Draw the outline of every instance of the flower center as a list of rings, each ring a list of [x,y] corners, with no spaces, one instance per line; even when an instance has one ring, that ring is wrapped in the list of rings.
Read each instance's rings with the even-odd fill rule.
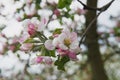
[[[69,38],[65,38],[64,41],[64,43],[68,48],[71,43],[71,40]]]

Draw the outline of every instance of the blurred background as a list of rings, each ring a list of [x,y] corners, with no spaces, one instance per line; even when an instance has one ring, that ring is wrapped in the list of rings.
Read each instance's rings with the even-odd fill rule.
[[[45,17],[48,21],[50,21],[47,27],[44,31],[44,34],[47,36],[51,35],[51,31],[58,27],[61,28],[65,26],[71,27],[76,29],[75,30],[79,36],[79,41],[80,39],[82,34],[85,29],[86,25],[87,17],[86,19],[86,14],[89,14],[89,11],[83,9],[83,6],[76,0],[72,0],[71,5],[70,3],[69,8],[66,7],[62,9],[58,9],[57,6],[59,0],[0,0],[0,80],[97,80],[91,78],[94,77],[95,73],[98,74],[93,70],[99,70],[99,66],[97,69],[97,63],[94,68],[96,69],[91,68],[91,62],[89,62],[89,49],[88,45],[86,41],[83,42],[81,46],[82,51],[81,54],[77,55],[77,56],[79,60],[77,61],[72,61],[68,62],[65,66],[66,70],[65,72],[63,71],[57,70],[57,68],[53,65],[47,65],[43,64],[31,65],[30,63],[36,54],[32,52],[31,52],[27,54],[23,51],[19,51],[13,52],[12,49],[8,48],[6,50],[6,43],[11,43],[12,38],[16,36],[20,37],[20,35],[23,29],[24,31],[23,23],[25,19],[30,19],[36,16],[39,20],[41,17]],[[112,5],[108,8],[108,10],[104,12],[98,17],[97,22],[97,27],[96,31],[98,36],[98,40],[97,41],[99,46],[100,54],[102,55],[96,55],[101,57],[103,68],[105,69],[104,71],[109,80],[119,80],[120,78],[120,26],[120,2],[119,0],[115,0]],[[112,0],[98,0],[97,5],[97,7],[101,7],[110,2]],[[87,0],[80,0],[84,3],[87,4]],[[97,57],[95,56],[94,55],[93,60]],[[94,1],[96,1],[97,0],[93,0],[94,5]],[[93,45],[95,44],[90,44]],[[108,79],[103,79],[106,80]]]

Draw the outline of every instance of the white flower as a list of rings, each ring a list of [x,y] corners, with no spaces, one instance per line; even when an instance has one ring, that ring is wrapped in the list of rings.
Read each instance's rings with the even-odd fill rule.
[[[79,43],[77,39],[77,33],[73,32],[69,32],[71,31],[68,29],[64,29],[60,35],[54,39],[53,40],[53,45],[60,48],[64,50],[71,49],[73,50],[74,49],[78,48],[78,45]]]
[[[56,48],[52,45],[52,40],[46,40],[44,46],[45,44],[45,46],[48,50],[52,50]]]

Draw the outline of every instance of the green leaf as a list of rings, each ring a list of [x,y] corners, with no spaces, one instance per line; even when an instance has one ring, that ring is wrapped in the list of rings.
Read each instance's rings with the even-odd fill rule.
[[[73,0],[59,0],[58,4],[58,8],[62,9],[62,8],[66,7],[67,9],[69,7],[72,1]]]
[[[42,52],[42,56],[50,56],[55,57],[55,50],[47,50],[43,45],[41,51]]]
[[[114,28],[115,36],[120,36],[120,28],[119,27],[116,27]]]
[[[36,36],[40,39],[40,41],[44,43],[47,39],[47,37],[41,32],[36,32]]]
[[[62,70],[65,71],[64,65],[69,61],[70,61],[69,57],[68,56],[64,56],[63,58],[62,56],[60,60],[58,57],[58,61],[57,59],[54,64],[56,65],[58,70]]]
[[[55,52],[55,50],[50,50],[49,52],[50,56],[55,57],[56,57]]]
[[[41,0],[35,0],[37,1],[35,2],[40,4]]]
[[[14,51],[12,52],[15,52],[19,50],[21,45],[20,43],[16,43],[15,45],[16,47]]]
[[[33,39],[34,38],[29,38],[23,43],[39,43],[41,42]]]
[[[56,34],[60,34],[63,29],[61,28],[56,28],[54,32],[53,31],[53,35]]]
[[[31,50],[34,52],[39,51],[41,51],[42,45],[34,45]]]

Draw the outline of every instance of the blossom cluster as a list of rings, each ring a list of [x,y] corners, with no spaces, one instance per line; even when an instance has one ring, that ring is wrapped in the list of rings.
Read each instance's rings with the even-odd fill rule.
[[[23,21],[23,25],[24,29],[19,37],[14,37],[10,43],[6,43],[10,45],[8,46],[10,47],[6,48],[14,52],[18,50],[20,50],[26,52],[26,53],[31,52],[35,52],[39,51],[40,52],[39,56],[38,53],[35,58],[34,58],[32,62],[36,64],[41,63],[52,64],[53,60],[52,62],[52,57],[57,57],[58,55],[61,59],[66,57],[70,60],[77,60],[77,53],[81,52],[80,51],[79,43],[77,34],[72,28],[68,27],[62,28],[58,28],[53,31],[51,36],[47,37],[44,34],[44,30],[46,26],[47,22],[47,21],[44,17],[43,19],[42,17],[40,22],[37,18],[33,18],[31,19],[27,19]],[[1,51],[0,53],[3,53],[3,50],[5,46],[3,46],[0,51]],[[0,44],[3,45],[5,44]]]

